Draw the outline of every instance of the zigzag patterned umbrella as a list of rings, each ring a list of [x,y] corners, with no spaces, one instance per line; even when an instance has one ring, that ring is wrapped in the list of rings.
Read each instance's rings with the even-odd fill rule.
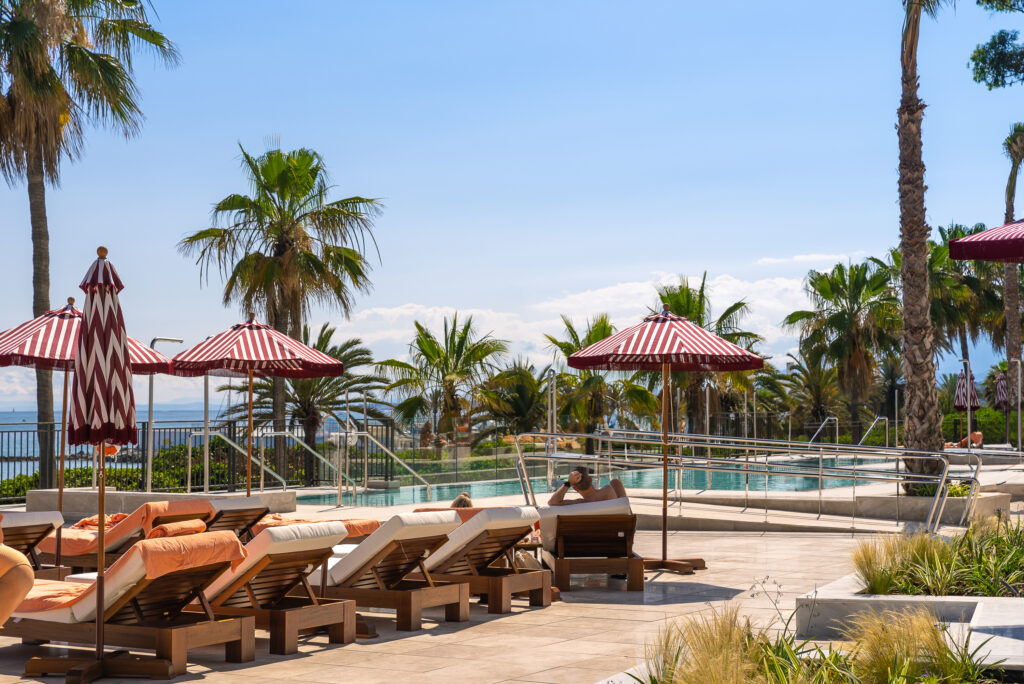
[[[577,369],[636,370],[661,370],[663,377],[662,407],[663,449],[662,554],[660,563],[654,560],[645,562],[646,567],[685,571],[694,567],[704,567],[702,560],[672,561],[667,559],[668,461],[668,376],[670,372],[697,371],[736,371],[761,369],[765,360],[751,352],[723,339],[682,317],[670,312],[668,304],[664,304],[663,311],[646,317],[638,324],[590,345],[570,355],[567,360],[569,366]]]
[[[954,408],[958,411],[963,411],[967,410],[968,406],[973,410],[980,408],[980,402],[977,394],[974,376],[972,372],[970,378],[970,384],[966,380],[965,371],[961,371],[958,377],[954,397]]]
[[[137,430],[127,336],[118,297],[123,285],[115,269],[106,259],[107,249],[101,246],[97,251],[98,258],[90,268],[79,287],[86,293],[85,303],[75,356],[69,431],[70,444],[93,444],[100,450],[104,444],[121,445],[137,441]],[[105,605],[103,597],[105,534],[105,457],[101,452],[97,471],[98,494],[98,551],[96,595],[97,605]],[[97,616],[96,659],[103,662],[103,618]]]
[[[1007,386],[1007,381],[1005,373],[1000,372],[996,380],[995,407],[1006,412],[1009,408],[1009,404]]]

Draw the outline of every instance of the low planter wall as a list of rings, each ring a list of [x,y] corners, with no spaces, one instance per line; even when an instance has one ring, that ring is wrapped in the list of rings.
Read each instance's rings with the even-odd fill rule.
[[[106,513],[130,513],[146,502],[205,498],[216,500],[245,498],[245,491],[228,494],[177,493],[141,492],[125,492],[108,489],[105,493],[105,505]],[[90,488],[73,488],[64,490],[63,501],[63,516],[70,521],[97,514],[97,490]],[[272,513],[292,512],[296,510],[296,491],[265,491],[261,494],[253,492],[254,497],[258,495]],[[57,510],[57,489],[47,489],[45,490],[31,490],[27,491],[26,510],[30,512],[51,511]]]

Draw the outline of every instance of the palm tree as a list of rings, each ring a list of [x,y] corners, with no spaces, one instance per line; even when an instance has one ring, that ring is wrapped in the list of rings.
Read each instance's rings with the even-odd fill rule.
[[[658,399],[643,382],[644,374],[638,373],[627,375],[591,369],[562,373],[557,381],[560,393],[558,409],[563,426],[572,432],[590,434],[594,432],[602,425],[614,420],[623,427],[636,427],[640,421],[649,421],[651,425],[655,424],[659,406]],[[573,353],[609,336],[615,332],[607,314],[599,314],[589,321],[583,330],[579,331],[569,317],[561,316],[565,328],[563,338],[545,335],[551,346],[566,359]],[[586,454],[594,453],[594,439],[586,438],[584,448]]]
[[[489,378],[477,388],[476,397],[480,403],[478,419],[491,423],[490,428],[478,432],[477,441],[495,433],[500,428],[510,435],[536,431],[545,425],[547,406],[546,392],[548,372],[547,367],[537,373],[533,365],[522,359],[518,359],[504,369]]]
[[[490,333],[480,336],[474,328],[472,315],[460,325],[457,312],[450,320],[446,317],[443,323],[443,334],[439,337],[415,320],[416,334],[409,346],[410,361],[393,359],[380,362],[377,367],[391,380],[385,389],[402,399],[394,408],[395,419],[408,426],[427,418],[433,435],[446,430],[451,432],[453,446],[456,445],[456,433],[465,409],[465,397],[473,393],[477,387],[495,368],[495,364],[509,349],[506,341],[493,338]]]
[[[835,415],[839,408],[839,395],[836,368],[825,364],[824,348],[802,345],[797,355],[787,354],[790,360],[788,372],[782,379],[788,391],[789,404],[793,421],[799,425],[810,423],[816,426],[821,424],[828,416]]]
[[[357,372],[361,368],[369,369],[374,365],[370,350],[362,345],[361,339],[353,337],[334,345],[333,340],[336,329],[325,323],[321,327],[315,341],[311,341],[309,326],[303,326],[301,338],[302,342],[342,362],[345,368],[344,376],[304,379],[284,379],[288,424],[302,429],[304,442],[315,450],[317,446],[317,434],[329,416],[341,424],[345,422],[340,416],[343,412],[346,418],[355,413],[362,414],[363,399],[367,398],[369,417],[386,418],[385,414],[373,407],[378,401],[372,397],[384,388],[386,379],[376,374]],[[254,383],[254,423],[265,424],[273,421],[273,381],[261,379]],[[315,460],[312,454],[303,449],[305,482],[307,486],[315,486]],[[249,406],[244,402],[230,408],[227,414],[239,417],[245,415]],[[231,386],[222,386],[219,391],[231,391]],[[353,401],[354,408],[350,408],[348,401]]]
[[[137,132],[143,120],[133,77],[133,54],[138,48],[151,49],[166,64],[175,64],[179,56],[173,44],[147,21],[146,3],[111,0],[79,0],[75,2],[32,0],[0,0],[0,172],[10,185],[26,180],[29,201],[32,247],[33,316],[39,316],[49,310],[49,235],[46,211],[46,183],[57,184],[61,161],[78,159],[82,149],[85,128],[89,122],[109,126],[129,136]],[[37,420],[41,425],[54,423],[51,371],[36,371]],[[44,486],[52,486],[53,439],[51,430],[39,430],[40,472]]]
[[[250,187],[250,194],[231,194],[218,201],[213,210],[213,225],[185,237],[178,245],[183,254],[196,257],[202,280],[208,279],[210,268],[216,268],[225,279],[223,304],[238,303],[245,311],[259,309],[273,328],[298,340],[309,305],[316,303],[339,307],[347,318],[353,304],[353,291],[369,291],[368,263],[364,255],[367,239],[372,240],[373,219],[380,210],[379,201],[356,196],[333,201],[328,198],[333,189],[322,157],[312,149],[302,148],[288,152],[275,148],[256,158],[240,146],[243,172]],[[284,430],[286,391],[283,379],[273,380],[274,429]],[[275,455],[283,466],[284,441],[275,439]]]
[[[849,400],[849,410],[853,440],[858,441],[861,435],[860,413],[871,387],[878,357],[893,346],[892,332],[896,325],[897,305],[891,293],[889,275],[885,269],[872,267],[868,262],[846,266],[838,264],[829,272],[809,271],[805,287],[814,309],[792,312],[784,321],[785,325],[801,329],[801,344],[811,348],[820,347],[825,360],[836,365],[839,387]]]
[[[1007,263],[1003,265],[1003,285],[1005,314],[1006,354],[1007,360],[1021,360],[1021,328],[1019,279],[1017,264]],[[1014,208],[1017,179],[1021,164],[1024,160],[1024,123],[1015,123],[1003,144],[1003,149],[1010,162],[1010,169],[1005,192],[1005,202],[1004,223],[1014,222]],[[1010,373],[1008,377],[1008,391],[1010,402],[1015,404],[1018,390],[1016,373]]]
[[[658,288],[659,305],[667,304],[672,313],[686,318],[697,325],[730,342],[751,350],[763,339],[757,334],[742,328],[743,319],[749,314],[749,305],[741,299],[728,305],[716,316],[713,311],[704,272],[698,287],[692,287],[687,278],[681,278],[678,284]],[[703,430],[704,416],[712,408],[705,405],[703,388],[706,382],[716,389],[714,400],[719,400],[728,388],[736,388],[744,392],[752,390],[752,375],[748,372],[729,373],[672,373],[672,385],[683,389],[690,425],[702,426],[694,432]],[[660,382],[660,376],[651,380]]]
[[[941,418],[937,404],[934,333],[930,319],[930,304],[928,273],[928,241],[930,230],[926,222],[924,172],[921,129],[924,105],[918,94],[919,83],[917,60],[922,14],[934,16],[943,4],[943,0],[904,0],[904,20],[901,45],[901,98],[897,113],[897,131],[899,147],[899,173],[900,237],[903,325],[902,337],[903,367],[906,384],[906,446],[911,449],[935,451],[942,449]],[[929,472],[939,467],[937,463],[921,459],[907,461],[907,468],[914,472]]]

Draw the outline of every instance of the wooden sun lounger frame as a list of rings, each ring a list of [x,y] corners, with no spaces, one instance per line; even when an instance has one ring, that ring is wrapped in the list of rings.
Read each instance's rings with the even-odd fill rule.
[[[124,663],[121,667],[136,667],[134,674],[163,678],[187,673],[187,652],[193,648],[224,644],[227,662],[251,662],[255,656],[255,619],[251,616],[217,619],[202,593],[231,563],[223,562],[168,573],[156,579],[142,579],[103,613],[105,644],[126,648],[155,650],[157,658]],[[63,623],[33,619],[12,620],[3,625],[0,636],[21,638],[27,643],[66,642],[95,645],[96,622]],[[70,672],[68,667],[77,664],[72,658],[33,658],[27,662],[24,677],[38,677],[51,673]],[[203,614],[184,613],[183,608],[198,599],[203,607]]]
[[[397,629],[401,631],[414,631],[422,628],[422,609],[432,607],[445,606],[445,621],[462,622],[469,620],[469,585],[465,583],[435,582],[423,563],[427,555],[447,542],[447,535],[432,536],[391,541],[354,573],[342,585],[328,586],[321,582],[322,595],[333,598],[354,600],[358,606],[396,609],[397,615]],[[409,579],[409,575],[418,568],[420,580]]]
[[[27,557],[32,566],[33,570],[38,571],[42,569],[41,561],[36,549],[39,543],[51,533],[55,528],[52,522],[42,522],[30,524],[8,526],[3,528],[3,544],[18,551]]]
[[[252,527],[269,513],[269,508],[264,506],[248,508],[222,509],[216,511],[206,523],[207,532],[228,530],[233,532],[244,542],[250,541],[252,537]]]
[[[270,654],[289,655],[298,652],[298,637],[301,632],[327,627],[329,643],[345,644],[353,642],[356,636],[356,602],[352,600],[339,600],[317,597],[309,583],[307,570],[320,566],[332,555],[332,548],[273,554],[268,554],[222,589],[209,603],[213,611],[218,616],[251,616],[255,618],[256,627],[270,632]],[[295,589],[300,589],[305,596],[288,596]],[[188,610],[201,610],[200,606],[190,606]]]
[[[433,570],[432,577],[436,580],[468,584],[470,594],[486,596],[489,613],[502,614],[511,612],[511,601],[513,594],[528,592],[530,605],[540,607],[548,606],[551,602],[551,571],[542,569],[536,570],[516,568],[514,561],[515,545],[530,533],[533,527],[531,522],[519,527],[483,530],[458,551]],[[505,558],[508,567],[490,567],[501,558]]]
[[[90,553],[73,556],[61,553],[61,565],[73,568],[74,572],[93,571],[97,570],[97,552],[88,552]],[[106,568],[112,564],[125,553],[137,542],[145,539],[145,532],[141,529],[134,534],[128,536],[113,550],[107,551],[104,555]],[[163,524],[193,520],[203,520],[208,513],[192,513],[172,514],[155,517],[152,527],[156,527]],[[52,566],[56,562],[55,554],[47,553],[39,553],[40,562]],[[110,530],[106,530],[108,535]]]
[[[554,584],[562,592],[571,591],[570,576],[574,574],[627,574],[627,591],[644,591],[644,559],[633,551],[633,545],[637,520],[636,514],[620,515],[601,515],[557,516],[554,562]]]

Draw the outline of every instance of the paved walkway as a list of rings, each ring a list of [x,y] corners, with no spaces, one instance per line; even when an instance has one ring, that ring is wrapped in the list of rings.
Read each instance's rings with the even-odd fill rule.
[[[468,684],[480,682],[597,682],[641,663],[645,643],[676,617],[735,601],[756,623],[767,624],[792,611],[795,597],[850,572],[849,553],[861,537],[848,534],[720,532],[671,532],[668,550],[672,556],[704,556],[709,568],[687,577],[649,571],[645,593],[624,591],[624,581],[577,575],[574,591],[564,594],[565,600],[542,609],[532,609],[518,600],[511,616],[492,616],[473,602],[469,623],[453,624],[426,620],[423,632],[397,633],[388,614],[366,613],[378,626],[380,637],[344,646],[330,646],[323,636],[306,638],[298,655],[268,656],[266,634],[258,631],[256,663],[224,664],[221,650],[199,650],[190,659],[189,676],[178,679],[231,684],[257,684],[286,681],[314,683],[437,682]],[[23,645],[16,640],[0,638],[0,681],[15,681],[26,659],[61,649]],[[648,556],[660,552],[660,533],[643,531],[637,535],[637,550]],[[326,517],[340,517],[338,509],[305,507],[295,515],[308,516],[317,509]],[[345,517],[385,513],[380,509],[344,509]],[[428,610],[424,617],[441,618],[439,610]]]

